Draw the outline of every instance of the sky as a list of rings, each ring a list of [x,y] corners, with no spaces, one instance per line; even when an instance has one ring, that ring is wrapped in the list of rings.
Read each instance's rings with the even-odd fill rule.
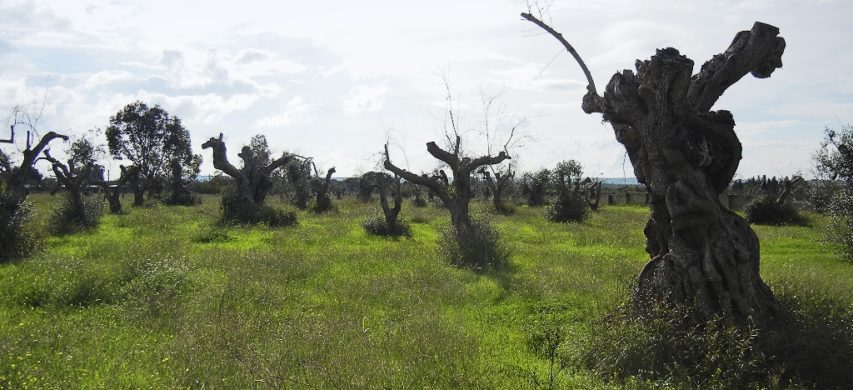
[[[255,134],[265,134],[274,152],[288,151],[313,157],[321,170],[334,166],[341,177],[376,169],[384,142],[389,142],[393,161],[414,171],[432,170],[438,163],[426,153],[425,142],[443,140],[448,124],[447,107],[451,107],[467,153],[478,154],[501,149],[515,126],[511,150],[516,168],[527,172],[571,158],[582,162],[587,176],[621,177],[633,175],[623,149],[599,114],[585,115],[579,107],[587,82],[576,63],[555,40],[518,16],[528,9],[524,1],[487,0],[379,1],[128,1],[72,1],[0,0],[0,112],[5,118],[13,106],[45,103],[39,129],[77,135],[108,126],[109,118],[133,100],[157,104],[181,119],[192,136],[194,151],[203,155],[202,174],[212,174],[211,153],[199,145],[222,131],[234,164],[237,150]],[[648,59],[657,48],[676,47],[699,66],[715,54],[724,51],[736,33],[759,21],[778,26],[787,43],[782,66],[767,80],[747,76],[728,90],[713,108],[731,110],[744,151],[737,177],[790,175],[800,171],[810,177],[813,152],[820,147],[824,129],[853,122],[853,2],[780,0],[710,1],[555,1],[549,4],[546,21],[563,34],[585,59],[600,90],[615,71],[632,68],[636,59]],[[483,98],[495,98],[486,116]]]

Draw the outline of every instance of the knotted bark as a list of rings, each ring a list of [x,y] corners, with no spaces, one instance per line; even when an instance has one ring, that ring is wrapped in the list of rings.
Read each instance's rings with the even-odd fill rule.
[[[672,48],[661,49],[649,60],[636,62],[636,73],[629,70],[614,74],[601,97],[591,81],[581,105],[586,113],[600,113],[613,126],[617,141],[624,145],[633,166],[635,177],[649,189],[652,214],[645,230],[650,261],[639,275],[634,292],[634,300],[641,313],[656,303],[692,303],[705,318],[721,313],[742,322],[750,319],[761,324],[775,312],[773,294],[759,276],[759,242],[754,232],[743,218],[725,208],[719,201],[719,194],[729,185],[741,159],[741,145],[734,131],[734,121],[730,111],[710,109],[726,89],[748,73],[764,79],[783,64],[780,59],[786,45],[775,27],[757,21],[751,30],[738,32],[728,49],[705,63],[698,74],[691,75],[695,63]],[[582,60],[560,34],[529,14],[521,14],[559,39],[582,65]],[[587,78],[592,81],[588,71],[583,65]]]

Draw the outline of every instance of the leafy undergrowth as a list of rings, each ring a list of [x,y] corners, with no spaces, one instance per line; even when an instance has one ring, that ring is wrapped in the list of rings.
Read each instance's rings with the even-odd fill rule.
[[[612,373],[580,359],[603,331],[597,326],[624,301],[627,287],[645,261],[643,230],[648,211],[638,207],[605,207],[583,223],[553,224],[542,218],[542,208],[519,207],[512,216],[491,216],[510,254],[508,268],[478,273],[448,264],[440,257],[437,244],[449,220],[444,209],[404,206],[401,216],[412,222],[410,237],[373,237],[361,225],[375,206],[346,199],[338,202],[337,214],[298,213],[299,226],[284,228],[215,225],[219,216],[219,200],[208,196],[200,207],[126,207],[127,214],[106,216],[94,230],[47,239],[46,249],[28,259],[0,265],[0,388],[508,388],[645,388],[678,386],[674,376],[638,374],[629,370]],[[853,303],[853,270],[818,242],[824,220],[812,215],[813,227],[755,227],[762,244],[762,274],[792,314],[797,342],[770,341],[775,345],[789,345],[810,351],[834,347],[827,340],[846,340],[842,311]],[[55,199],[35,195],[37,227],[45,229]],[[806,374],[838,362],[820,361],[798,367],[802,385],[821,387]],[[745,382],[706,381],[709,388]],[[779,371],[780,387],[795,370]],[[803,341],[817,334],[836,334],[816,339],[824,344]],[[477,204],[474,209],[488,210],[489,204]]]

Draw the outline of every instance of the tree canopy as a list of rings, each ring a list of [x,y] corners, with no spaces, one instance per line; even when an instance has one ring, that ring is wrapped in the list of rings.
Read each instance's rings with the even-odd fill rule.
[[[190,135],[188,129],[184,128],[179,118],[171,115],[158,105],[151,107],[140,101],[135,101],[126,106],[110,118],[110,124],[106,131],[106,135],[110,154],[118,160],[128,160],[139,168],[139,173],[143,179],[150,182],[161,178],[171,173],[170,166],[173,161],[178,161],[181,165],[189,167],[197,166],[201,158],[192,154]]]

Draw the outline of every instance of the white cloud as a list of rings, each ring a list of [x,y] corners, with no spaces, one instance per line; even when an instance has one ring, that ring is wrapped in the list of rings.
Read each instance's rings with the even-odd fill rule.
[[[180,116],[198,140],[222,129],[235,143],[247,140],[250,132],[276,130],[267,134],[279,150],[297,148],[309,155],[327,155],[331,159],[356,156],[337,167],[344,176],[353,169],[346,166],[381,148],[384,129],[393,127],[415,170],[434,166],[422,144],[440,137],[442,101],[444,94],[439,72],[449,69],[467,127],[475,127],[479,118],[479,90],[502,90],[513,113],[532,118],[524,132],[537,140],[526,144],[517,161],[523,170],[549,166],[564,158],[578,158],[592,170],[603,170],[607,176],[622,176],[621,148],[599,115],[584,115],[579,106],[585,80],[575,61],[551,38],[517,16],[524,6],[519,2],[483,0],[407,3],[391,0],[372,0],[369,7],[357,2],[329,1],[270,4],[259,0],[206,3],[203,17],[186,19],[185,15],[198,12],[198,3],[158,0],[131,2],[106,0],[66,1],[0,1],[0,97],[10,105],[51,90],[51,127],[76,131],[106,124],[110,115],[135,98],[162,104],[169,112]],[[786,66],[767,81],[746,77],[725,94],[717,106],[732,110],[745,151],[742,175],[797,165],[807,171],[807,148],[819,143],[823,126],[851,121],[853,85],[845,75],[853,63],[853,25],[846,22],[853,6],[848,2],[811,2],[799,0],[777,4],[768,0],[733,1],[720,3],[604,0],[593,2],[554,2],[550,21],[584,56],[601,90],[614,71],[633,67],[635,59],[647,59],[658,47],[673,46],[699,64],[726,48],[734,34],[760,20],[779,26],[789,44],[783,59]],[[477,133],[471,133],[471,150],[478,150]],[[312,131],[324,137],[306,137]]]
[[[309,121],[308,115],[310,111],[310,105],[306,103],[302,96],[296,96],[287,101],[283,110],[280,114],[262,118],[256,121],[256,126],[263,129],[286,127],[298,123],[305,123]]]
[[[364,113],[370,113],[378,111],[383,108],[385,101],[385,96],[388,90],[388,84],[385,82],[374,85],[359,85],[349,91],[343,102],[344,112],[348,115],[352,115]]]

